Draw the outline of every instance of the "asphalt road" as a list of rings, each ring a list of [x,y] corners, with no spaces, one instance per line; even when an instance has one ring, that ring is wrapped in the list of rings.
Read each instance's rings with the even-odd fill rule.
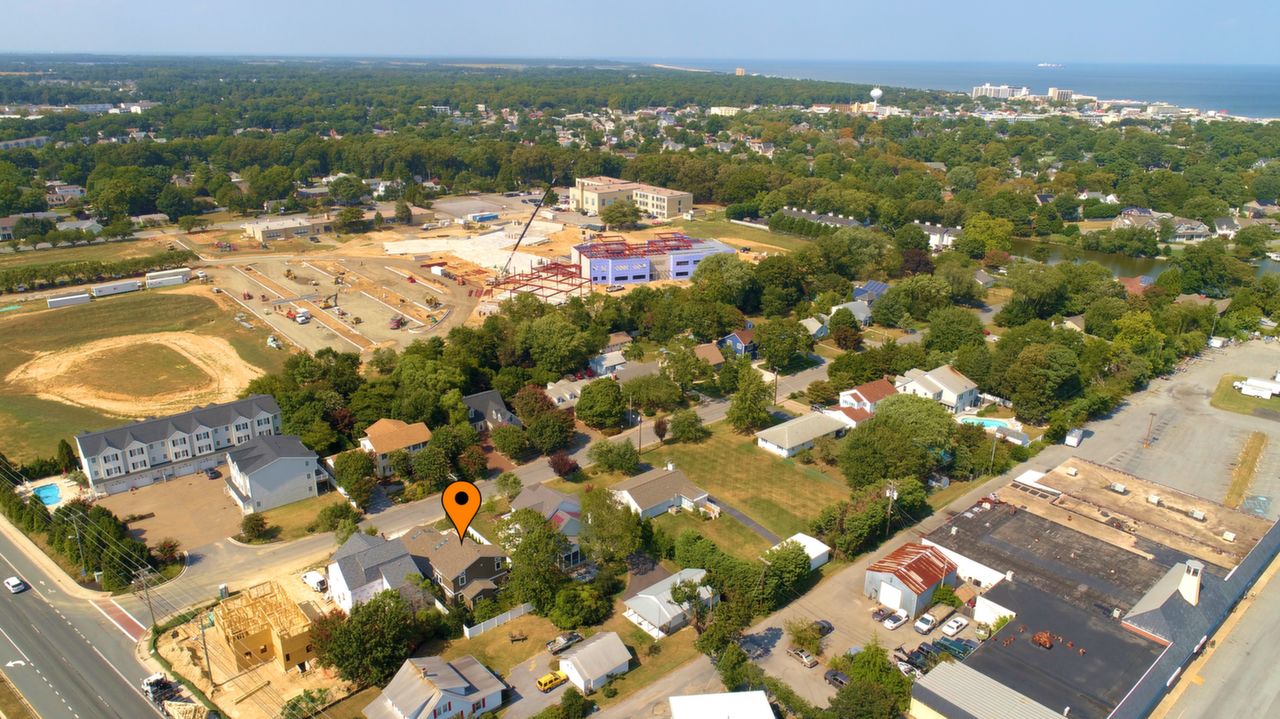
[[[97,612],[85,601],[60,594],[36,567],[28,563],[5,537],[0,537],[0,574],[21,576],[32,588],[16,595],[0,590],[0,668],[43,719],[70,717],[74,719],[104,718],[137,719],[160,715],[135,687],[147,672],[132,656],[122,634],[104,635],[105,628],[89,614]]]

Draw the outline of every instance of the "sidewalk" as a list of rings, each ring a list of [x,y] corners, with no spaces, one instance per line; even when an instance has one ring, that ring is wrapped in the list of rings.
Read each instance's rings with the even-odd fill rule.
[[[114,597],[110,592],[96,591],[83,587],[68,576],[64,570],[29,539],[23,532],[18,529],[6,518],[0,518],[0,531],[22,552],[25,557],[45,572],[61,591],[68,595],[89,601],[98,600],[109,600]]]

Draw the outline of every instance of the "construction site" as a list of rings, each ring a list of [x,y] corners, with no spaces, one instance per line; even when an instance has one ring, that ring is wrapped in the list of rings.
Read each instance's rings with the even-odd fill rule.
[[[194,619],[163,634],[157,641],[157,651],[172,665],[174,672],[186,678],[215,703],[224,715],[241,719],[276,719],[282,704],[303,691],[324,689],[330,702],[346,696],[353,688],[331,671],[316,666],[311,636],[312,623],[327,610],[318,600],[293,598],[279,582],[269,581],[251,587],[198,614]]]

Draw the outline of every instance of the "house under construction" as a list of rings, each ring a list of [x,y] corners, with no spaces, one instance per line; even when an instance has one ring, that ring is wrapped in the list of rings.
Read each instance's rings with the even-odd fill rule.
[[[518,294],[531,294],[551,304],[560,304],[572,297],[585,297],[591,293],[591,281],[583,276],[579,266],[560,262],[551,262],[535,267],[527,272],[512,274],[494,281],[490,296],[496,301],[508,299]]]
[[[312,623],[318,615],[316,608],[308,602],[301,605],[294,602],[277,582],[269,581],[251,587],[221,603],[213,610],[215,626],[236,659],[238,669],[245,670],[274,659],[283,670],[306,671],[315,656],[311,638]]]

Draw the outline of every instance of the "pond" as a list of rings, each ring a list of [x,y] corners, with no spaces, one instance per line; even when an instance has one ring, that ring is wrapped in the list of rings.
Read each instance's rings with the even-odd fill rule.
[[[1107,268],[1117,277],[1149,276],[1156,277],[1171,265],[1167,258],[1130,257],[1126,255],[1100,252],[1041,242],[1033,239],[1023,238],[1014,238],[1012,254],[1023,257],[1031,257],[1034,249],[1043,247],[1049,249],[1048,264],[1070,261],[1078,263],[1093,261]],[[1280,272],[1280,263],[1264,258],[1256,267],[1258,276],[1268,272]]]

